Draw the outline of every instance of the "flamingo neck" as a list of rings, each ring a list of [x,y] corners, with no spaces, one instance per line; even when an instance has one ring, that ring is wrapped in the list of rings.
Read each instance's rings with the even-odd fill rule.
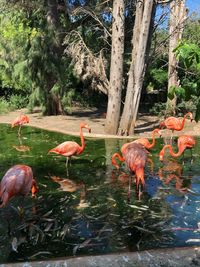
[[[183,120],[182,118],[181,129],[179,130],[182,130],[184,126],[186,118],[188,115],[189,114],[185,114]]]
[[[156,131],[153,131],[152,134],[152,143],[149,143],[148,149],[149,149],[155,146],[155,135]]]
[[[170,155],[174,157],[178,157],[183,153],[184,149],[184,147],[183,146],[179,146],[178,148],[178,152],[177,153],[173,152],[172,146],[170,145],[166,145],[164,148],[164,152],[166,148],[169,148]]]
[[[118,170],[119,168],[119,166],[116,161],[115,158],[118,158],[122,163],[124,161],[124,157],[122,156],[118,153],[114,153],[112,157],[112,165],[116,167]]]

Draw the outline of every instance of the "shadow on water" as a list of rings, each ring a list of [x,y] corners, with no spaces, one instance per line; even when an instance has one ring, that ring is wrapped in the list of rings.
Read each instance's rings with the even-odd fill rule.
[[[104,254],[115,252],[121,252],[143,250],[153,248],[200,245],[200,234],[199,229],[200,215],[199,211],[200,191],[200,182],[199,178],[200,168],[198,147],[193,151],[194,162],[191,167],[190,160],[190,152],[186,151],[184,156],[185,162],[183,166],[181,157],[175,160],[167,156],[167,161],[162,165],[157,158],[163,144],[162,138],[158,141],[151,157],[154,164],[153,171],[148,166],[145,171],[145,188],[139,199],[135,189],[134,179],[122,163],[120,171],[115,170],[111,164],[111,155],[119,150],[123,141],[119,140],[86,139],[86,148],[82,155],[72,159],[68,177],[65,165],[65,158],[55,154],[46,154],[51,148],[67,140],[73,140],[80,143],[79,138],[41,130],[35,130],[34,128],[24,127],[21,140],[18,140],[16,132],[5,125],[1,125],[0,154],[0,174],[2,178],[8,168],[16,164],[25,164],[32,167],[39,189],[36,199],[32,199],[30,195],[26,198],[18,197],[12,199],[6,207],[0,210],[0,258],[2,263],[32,260],[38,260],[69,256]]]

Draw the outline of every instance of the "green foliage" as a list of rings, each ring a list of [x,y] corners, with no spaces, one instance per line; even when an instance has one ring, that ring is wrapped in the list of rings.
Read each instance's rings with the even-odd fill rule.
[[[8,10],[1,13],[0,18],[0,25],[1,23],[0,32],[0,53],[1,57],[0,66],[0,78],[2,87],[13,87],[21,91],[27,91],[30,85],[28,71],[28,62],[26,57],[27,53],[27,48],[29,44],[30,39],[36,34],[36,29],[29,26],[29,21],[25,17],[23,11],[15,10]]]
[[[174,50],[176,56],[178,60],[182,60],[184,64],[185,68],[195,67],[196,68],[200,70],[200,47],[195,44],[183,42],[181,42]]]
[[[199,18],[199,13],[193,12],[191,16],[186,20],[186,23],[184,29],[183,36],[183,40],[188,41],[191,43],[195,44],[199,46],[200,46],[200,25],[199,21],[200,17]]]
[[[161,117],[165,115],[166,105],[166,103],[155,103],[151,109],[150,107],[150,114],[155,115]]]
[[[175,95],[180,98],[185,99],[186,90],[185,89],[181,87],[171,86],[168,91],[168,95],[167,95],[170,100],[171,100],[173,99]]]
[[[174,89],[174,92],[178,98],[178,103],[177,108],[180,109],[188,111],[188,110],[192,111],[196,114],[195,117],[195,121],[199,120],[200,116],[199,114],[200,108],[199,109],[200,103],[200,52],[200,48],[197,44],[185,42],[183,42],[178,45],[174,51],[182,67],[183,72],[180,71],[180,75],[184,75],[183,76],[181,80],[181,87],[177,88]]]
[[[64,111],[70,114],[72,113],[72,108],[73,100],[75,96],[75,90],[73,89],[69,90],[65,93],[65,94],[62,99],[62,104],[64,108]]]
[[[0,100],[0,114],[2,114],[6,113],[10,111],[10,107],[9,103],[4,99],[6,98],[1,97]]]
[[[13,110],[19,109],[27,107],[29,99],[28,96],[25,96],[12,94],[10,97],[9,102],[10,108]]]
[[[151,81],[158,89],[163,87],[163,85],[165,85],[167,81],[167,70],[155,68],[151,69],[150,68],[150,73],[152,81]]]

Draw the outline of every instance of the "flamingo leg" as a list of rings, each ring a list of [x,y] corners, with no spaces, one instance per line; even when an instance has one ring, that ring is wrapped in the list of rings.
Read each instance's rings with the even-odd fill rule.
[[[191,166],[193,163],[193,159],[194,161],[193,157],[192,148],[190,149],[191,155]]]
[[[173,143],[173,135],[174,131],[172,129],[170,140],[170,145],[174,144]]]
[[[138,186],[138,200],[140,201],[141,200],[142,192],[142,185],[140,183]]]
[[[131,177],[129,177],[129,182],[128,189],[128,193],[127,200],[128,198],[128,203],[130,203],[131,191]]]
[[[21,135],[21,126],[20,124],[18,131],[18,137],[22,136]]]
[[[67,177],[69,175],[68,170],[68,165],[69,157],[66,157],[66,165]]]

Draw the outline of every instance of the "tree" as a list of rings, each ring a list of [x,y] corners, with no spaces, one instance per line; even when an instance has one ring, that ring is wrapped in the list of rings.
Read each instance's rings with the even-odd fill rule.
[[[125,9],[125,5],[124,0],[115,0],[113,1],[112,36],[112,48],[111,55],[110,78],[110,85],[108,95],[107,114],[106,119],[105,132],[112,134],[116,134],[118,129],[120,115],[121,101],[121,96],[123,76],[123,66],[124,44],[124,31]]]
[[[176,96],[173,92],[177,86],[178,88],[180,84],[180,82],[178,76],[177,68],[178,66],[178,62],[174,52],[175,47],[176,48],[182,37],[183,27],[184,23],[186,19],[186,15],[185,0],[174,0],[170,2],[170,12],[169,33],[169,53],[168,74],[168,94],[173,97],[168,97],[167,99],[167,103],[166,112],[175,114],[176,102]]]
[[[143,1],[137,1],[136,6],[135,24],[134,24],[132,44],[133,45],[132,54],[132,59],[129,72],[129,76],[124,107],[120,123],[119,134],[133,134],[134,132],[135,125],[141,94],[144,78],[146,67],[147,54],[146,54],[149,43],[150,31],[154,16],[155,12],[155,4],[153,0],[147,0]]]

